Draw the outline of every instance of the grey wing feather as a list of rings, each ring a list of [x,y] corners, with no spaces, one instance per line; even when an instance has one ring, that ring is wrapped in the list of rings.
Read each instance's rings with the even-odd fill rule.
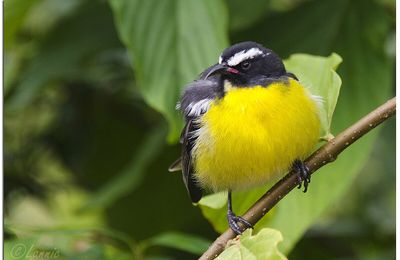
[[[220,97],[220,92],[221,88],[219,82],[215,79],[210,79],[204,80],[200,79],[193,82],[186,86],[181,99],[179,103],[179,107],[183,113],[186,119],[192,119],[193,117],[197,117],[203,114],[208,110],[209,106],[214,99]]]

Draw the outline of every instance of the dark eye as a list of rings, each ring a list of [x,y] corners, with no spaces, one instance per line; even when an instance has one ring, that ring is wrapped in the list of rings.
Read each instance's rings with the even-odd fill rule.
[[[241,64],[241,68],[244,70],[248,70],[251,66],[252,65],[248,62],[244,62]]]

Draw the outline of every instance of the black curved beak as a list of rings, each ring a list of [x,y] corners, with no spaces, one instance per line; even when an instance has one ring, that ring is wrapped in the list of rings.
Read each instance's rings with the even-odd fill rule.
[[[229,67],[227,65],[223,64],[216,64],[214,65],[208,69],[206,76],[205,74],[205,79],[206,79],[211,76],[216,74],[220,74],[225,73],[228,71]]]

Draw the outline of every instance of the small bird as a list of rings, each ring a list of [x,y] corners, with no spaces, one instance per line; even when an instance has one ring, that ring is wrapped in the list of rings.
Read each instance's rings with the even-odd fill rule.
[[[299,189],[303,183],[305,192],[310,181],[310,173],[303,161],[314,149],[319,139],[320,123],[318,104],[319,97],[311,95],[307,89],[301,85],[295,75],[287,71],[280,57],[272,51],[255,42],[248,41],[235,44],[223,51],[219,58],[219,62],[202,72],[198,79],[186,86],[177,107],[184,115],[185,125],[181,135],[182,155],[169,169],[171,171],[182,170],[184,182],[192,202],[198,202],[206,191],[216,191],[228,190],[228,204],[227,217],[230,228],[237,234],[241,234],[240,222],[247,228],[252,228],[251,223],[233,212],[231,195],[232,191],[242,190],[261,185],[283,175],[291,169],[296,170],[299,182]]]

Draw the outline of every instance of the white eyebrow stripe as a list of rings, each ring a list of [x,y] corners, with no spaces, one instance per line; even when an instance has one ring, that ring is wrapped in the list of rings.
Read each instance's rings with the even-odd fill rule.
[[[230,66],[235,66],[242,62],[242,61],[253,58],[256,56],[261,55],[263,52],[258,48],[255,47],[247,50],[244,50],[235,54],[235,55],[231,57],[227,60],[227,64]]]

